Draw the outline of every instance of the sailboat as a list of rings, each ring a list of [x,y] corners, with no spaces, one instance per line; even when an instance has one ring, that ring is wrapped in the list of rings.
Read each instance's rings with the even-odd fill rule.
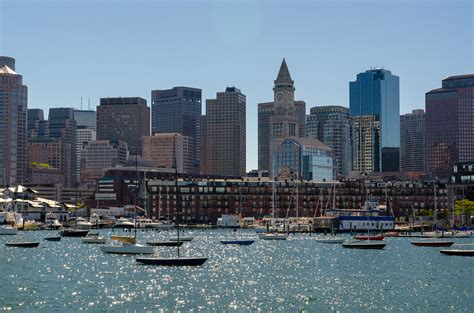
[[[101,251],[106,253],[117,254],[154,254],[154,247],[145,245],[138,244],[136,239],[137,237],[137,227],[136,223],[137,211],[137,204],[135,198],[135,208],[134,229],[134,233],[133,237],[124,238],[125,236],[120,237],[122,238],[116,237],[115,240],[121,241],[121,245],[108,245],[100,247]],[[136,167],[137,169],[137,159],[136,161]],[[138,177],[138,185],[140,183]],[[138,176],[138,171],[136,168],[136,170]]]
[[[333,243],[337,244],[342,243],[346,240],[345,239],[341,237],[337,237],[335,234],[334,225],[334,218],[331,218],[331,236],[326,236],[321,238],[317,238],[316,241],[322,243]],[[333,196],[332,203],[332,209],[334,212],[335,208],[335,198],[336,188],[336,184],[334,184]]]
[[[280,233],[276,232],[276,230],[271,231],[273,232],[262,233],[258,233],[259,239],[266,240],[286,240],[288,237],[288,235],[284,233]],[[275,200],[276,194],[275,187],[275,183],[273,180],[272,185],[272,221],[275,221],[275,212],[276,214],[275,205]]]
[[[411,244],[416,246],[433,247],[443,247],[450,246],[454,243],[453,241],[439,240],[433,239],[435,240],[428,240],[412,241]],[[433,182],[434,202],[434,233],[435,237],[438,237],[437,220],[437,201],[436,186],[436,182]]]
[[[175,258],[146,257],[142,258],[137,258],[136,262],[149,265],[170,266],[199,266],[203,264],[207,261],[207,258],[201,257],[202,258],[190,257],[180,257],[180,243],[177,246],[177,257]],[[177,165],[175,151],[174,152],[175,181],[176,201],[176,215],[175,222],[176,220],[177,241],[175,242],[181,243],[180,236],[179,224],[177,219],[179,208],[181,204],[179,197],[178,178]]]

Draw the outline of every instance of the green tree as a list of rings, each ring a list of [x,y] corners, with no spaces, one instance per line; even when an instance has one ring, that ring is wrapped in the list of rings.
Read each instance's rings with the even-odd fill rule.
[[[461,200],[457,200],[455,203],[455,213],[458,215],[465,215],[469,217],[470,216],[474,215],[474,201],[468,200],[469,199],[465,199]]]

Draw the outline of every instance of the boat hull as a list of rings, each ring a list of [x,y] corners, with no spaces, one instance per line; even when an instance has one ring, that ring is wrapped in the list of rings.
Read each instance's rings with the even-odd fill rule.
[[[365,236],[361,235],[359,236],[353,236],[353,239],[360,240],[366,240],[379,241],[384,240],[384,236],[380,235],[374,236]]]
[[[325,243],[329,243],[340,244],[344,242],[346,240],[343,238],[319,238],[315,239],[316,242]]]
[[[411,244],[416,246],[435,247],[446,247],[450,246],[455,242],[451,241],[412,241]]]
[[[153,247],[149,246],[139,245],[126,245],[122,246],[104,246],[100,247],[101,251],[112,254],[153,254],[154,252]]]
[[[220,241],[222,244],[229,245],[229,244],[236,245],[242,245],[247,246],[252,244],[256,241],[254,240],[222,240]]]
[[[341,245],[345,248],[356,249],[384,249],[386,244],[384,243],[361,243],[357,242],[355,243],[344,243]]]
[[[44,238],[44,240],[49,241],[60,241],[62,237],[61,236],[58,236],[54,237],[48,237]]]
[[[63,230],[58,233],[63,237],[83,237],[87,235],[89,231],[90,230]]]
[[[83,243],[94,244],[103,244],[107,241],[106,240],[105,238],[97,237],[86,237],[82,238],[82,240]]]
[[[137,258],[136,261],[140,263],[149,265],[168,266],[199,266],[204,264],[207,260],[207,258]]]
[[[284,234],[259,234],[259,238],[265,240],[286,240],[288,237],[288,235]]]
[[[16,235],[18,233],[18,229],[17,229],[13,227],[0,227],[0,235]]]
[[[38,242],[8,242],[4,244],[7,246],[13,247],[26,248],[34,248],[38,247],[40,243]]]
[[[474,250],[441,250],[440,253],[448,255],[465,256],[467,256],[474,257]]]
[[[179,241],[187,242],[192,241],[193,238],[191,237],[179,237]],[[171,238],[170,241],[178,241],[178,240],[177,236],[176,238]]]
[[[180,246],[185,242],[181,241],[164,241],[160,242],[147,242],[147,245],[152,246],[161,246],[165,247],[176,246]]]

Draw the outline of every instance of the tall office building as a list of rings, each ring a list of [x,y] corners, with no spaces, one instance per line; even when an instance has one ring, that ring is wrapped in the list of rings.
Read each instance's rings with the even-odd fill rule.
[[[355,135],[353,162],[354,170],[362,173],[392,171],[399,171],[400,126],[399,107],[399,77],[391,74],[390,71],[382,69],[371,69],[357,75],[356,81],[350,82],[350,113],[354,121]]]
[[[200,174],[204,174],[207,173],[206,160],[207,162],[207,147],[206,143],[207,133],[207,122],[206,115],[201,115],[200,121],[201,127],[201,136],[200,157]]]
[[[27,107],[28,93],[27,86],[23,84],[22,76],[15,72],[15,59],[8,57],[0,56],[0,185],[10,185],[22,183],[26,181],[27,175]]]
[[[131,155],[138,155],[142,152],[141,142],[141,138],[150,134],[150,110],[145,99],[138,97],[121,97],[117,98],[101,98],[99,107],[97,105],[97,140],[126,141],[129,151]]]
[[[85,145],[90,142],[96,140],[96,132],[94,129],[83,127],[85,126],[79,126],[76,130],[76,174],[77,182],[79,183],[81,179],[81,156]]]
[[[96,140],[85,143],[81,155],[81,181],[86,182],[90,181],[94,182],[103,176],[106,170],[113,167],[126,165],[128,154],[127,144],[122,141]]]
[[[176,163],[177,171],[180,173],[192,174],[195,170],[195,158],[194,154],[195,148],[193,137],[184,136],[178,133],[156,133],[152,136],[142,137],[143,145],[142,159],[153,162],[153,165],[157,167],[174,168]]]
[[[153,90],[151,93],[152,105],[152,133],[178,133],[184,136],[191,137],[194,143],[194,151],[193,172],[198,174],[200,162],[201,128],[200,121],[202,110],[202,94],[201,89],[186,87],[173,87],[175,88],[164,90]]]
[[[465,162],[474,160],[474,74],[447,77],[442,82],[442,88],[432,90],[426,93],[425,97],[426,105],[426,174],[440,178],[448,178],[455,162]]]
[[[351,167],[352,157],[351,143],[352,144],[351,136],[353,124],[347,107],[339,106],[321,106],[311,108],[307,121],[307,134],[310,139],[317,139],[332,149],[332,157],[333,155],[337,176],[348,176]]]
[[[258,103],[258,169],[271,171],[272,165],[272,145],[278,145],[287,136],[305,137],[306,103],[303,101],[294,101],[294,83],[289,72],[285,59],[283,59],[277,78],[274,82],[274,102]]]
[[[74,118],[76,122],[77,127],[80,128],[87,128],[91,129],[96,130],[96,122],[97,124],[96,117],[96,112],[92,110],[76,110],[75,108],[74,113]]]
[[[49,110],[48,121],[49,137],[61,143],[62,145],[62,167],[58,169],[62,170],[65,176],[65,183],[66,187],[74,187],[77,181],[76,174],[76,122],[74,119],[74,108],[52,108]]]
[[[424,110],[413,110],[412,113],[405,114],[400,116],[400,171],[418,171],[423,172],[425,169],[425,115]]]
[[[33,133],[35,133],[39,127],[39,123],[44,120],[44,113],[42,109],[28,109],[27,112],[27,137],[28,139],[32,137],[33,136],[37,136]]]
[[[229,176],[245,176],[246,170],[246,96],[238,89],[234,87],[227,87],[225,92],[217,92],[216,99],[210,99],[206,100],[206,136],[205,140],[206,148],[206,162],[205,166],[206,170],[205,174]]]

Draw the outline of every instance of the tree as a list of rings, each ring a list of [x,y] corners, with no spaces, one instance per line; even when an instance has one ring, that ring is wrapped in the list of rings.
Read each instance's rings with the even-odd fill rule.
[[[462,200],[457,200],[455,203],[455,213],[458,215],[465,215],[470,216],[474,215],[474,201],[468,200],[469,199],[464,199]]]

